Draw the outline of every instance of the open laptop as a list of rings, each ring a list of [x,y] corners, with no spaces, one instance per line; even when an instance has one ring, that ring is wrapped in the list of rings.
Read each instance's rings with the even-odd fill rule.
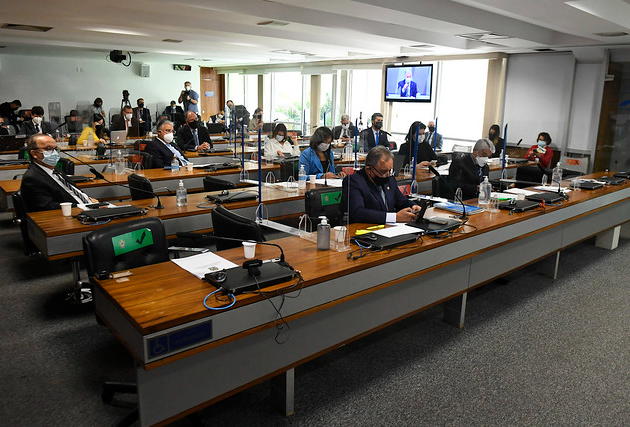
[[[24,146],[27,140],[24,135],[5,135],[0,137],[0,151],[17,151]]]
[[[111,131],[110,138],[110,142],[111,144],[115,144],[124,145],[126,141],[127,137],[127,130],[119,130],[115,131]]]
[[[447,218],[435,216],[433,217],[425,218],[426,211],[430,204],[430,201],[426,200],[421,200],[420,203],[421,209],[414,221],[407,223],[410,226],[422,229],[428,234],[433,234],[451,231],[461,226],[462,225],[462,221],[458,219]]]
[[[360,235],[353,236],[351,240],[354,243],[366,248],[366,247],[374,251],[378,251],[392,249],[399,246],[414,242],[418,239],[418,234],[406,234],[390,237],[381,236],[381,235],[373,233],[368,233]]]

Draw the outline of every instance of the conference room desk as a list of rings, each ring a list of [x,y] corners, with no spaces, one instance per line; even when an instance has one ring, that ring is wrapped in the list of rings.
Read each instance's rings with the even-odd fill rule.
[[[178,187],[179,180],[183,181],[188,191],[203,191],[203,177],[212,175],[236,183],[240,182],[241,168],[236,168],[214,171],[207,171],[202,168],[197,168],[189,172],[185,167],[176,172],[162,169],[148,169],[144,171],[144,176],[150,180],[155,191],[161,194],[167,190],[174,192]],[[106,180],[96,179],[76,184],[88,195],[99,200],[122,200],[130,198],[130,190],[126,187],[130,171],[118,176],[112,171],[102,173]],[[9,210],[13,208],[11,195],[20,189],[21,179],[0,181],[0,209]],[[245,161],[245,169],[251,177],[257,177],[258,163]],[[263,179],[269,171],[279,171],[279,165],[262,165]]]
[[[62,217],[60,209],[28,213],[27,228],[29,237],[45,258],[50,260],[74,257],[82,254],[82,237],[92,231],[109,225],[145,217],[145,216],[121,218],[102,225],[84,225],[75,217]],[[204,196],[214,193],[197,193],[188,195],[188,205],[184,207],[177,207],[175,197],[160,196],[164,209],[149,208],[157,203],[157,198],[132,201],[124,204],[147,208],[146,216],[159,218],[163,221],[167,235],[174,238],[177,231],[209,231],[213,227],[210,208],[214,206]],[[308,184],[306,189],[293,192],[288,192],[272,187],[262,187],[262,197],[269,219],[279,219],[304,212],[304,193],[315,186]],[[259,203],[255,200],[226,203],[225,207],[238,214],[250,218],[254,218]],[[258,193],[257,187],[249,187],[231,191],[250,191]],[[73,215],[77,215],[82,210],[73,207]],[[206,207],[197,207],[203,202]]]
[[[268,379],[279,393],[275,396],[288,414],[292,411],[294,368],[307,361],[444,301],[445,320],[463,327],[467,292],[496,278],[534,262],[592,236],[616,233],[630,218],[630,183],[589,191],[571,192],[569,200],[562,204],[511,215],[506,211],[471,216],[467,226],[445,239],[426,238],[393,250],[370,254],[355,261],[336,251],[319,251],[314,243],[295,237],[276,240],[283,248],[287,260],[304,278],[297,287],[294,281],[264,288],[264,296],[257,292],[238,295],[234,306],[223,311],[212,311],[204,307],[203,300],[215,288],[170,262],[133,269],[128,281],[98,280],[94,291],[96,312],[135,358],[141,426],[166,423]],[[244,261],[242,247],[218,253],[239,265]],[[257,245],[257,258],[266,259],[279,256],[276,248]],[[215,308],[226,306],[226,302],[210,297],[206,303]],[[290,328],[283,324],[268,298],[279,308]],[[365,224],[354,224],[350,229],[364,228]]]

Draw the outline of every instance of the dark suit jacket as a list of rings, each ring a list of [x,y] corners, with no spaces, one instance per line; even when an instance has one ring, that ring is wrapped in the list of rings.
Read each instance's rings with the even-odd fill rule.
[[[371,127],[366,129],[361,132],[361,138],[364,142],[364,149],[368,150],[374,147],[376,143],[374,136],[373,128]],[[387,134],[383,130],[379,130],[379,145],[382,145],[391,150],[392,146],[388,140]]]
[[[350,222],[360,222],[382,224],[386,223],[386,212],[397,212],[402,209],[414,205],[400,191],[394,177],[390,177],[389,181],[383,188],[387,202],[387,209],[384,203],[378,187],[370,180],[364,169],[362,169],[357,172],[344,178],[342,187],[342,204],[344,207],[348,206],[348,196],[349,198],[349,218]]]
[[[477,198],[478,196],[478,186],[483,180],[483,176],[489,176],[489,168],[486,164],[482,169],[473,161],[472,156],[469,154],[462,157],[454,158],[449,169],[449,180],[455,189],[458,187],[462,189],[463,200]]]
[[[402,88],[403,88],[405,84],[405,80],[401,80],[403,81],[398,82],[397,94],[402,96],[411,97],[415,98],[417,94],[417,86],[416,82],[412,81],[410,81],[410,86],[407,90],[406,95],[402,95]]]
[[[71,202],[76,207],[76,200],[37,164],[31,163],[22,178],[21,185],[21,193],[28,212],[32,212],[45,210],[60,209],[60,202]]]
[[[425,141],[418,144],[417,152],[417,156],[416,163],[423,161],[437,160],[437,156],[430,145]],[[405,158],[403,165],[410,164],[410,159],[413,154],[413,144],[409,144],[407,141],[400,146],[399,150],[399,154],[403,154]]]
[[[111,131],[122,130],[126,130],[126,124],[123,115],[117,114],[112,117]],[[131,119],[132,127],[128,129],[127,137],[136,137],[141,136],[140,132],[139,123],[137,119],[134,114]]]
[[[333,130],[333,139],[339,139],[341,138],[342,130],[342,126],[340,125],[336,126]],[[354,125],[350,124],[350,126],[348,130],[348,136],[352,139],[355,135],[355,129]]]
[[[196,150],[194,138],[192,132],[192,130],[189,126],[185,125],[179,128],[177,132],[177,145],[180,147],[181,151],[194,151]],[[206,127],[200,125],[197,130],[199,142],[200,145],[205,142],[209,143],[209,144],[212,149],[213,145],[209,133]]]
[[[24,122],[21,129],[20,134],[24,134],[27,138],[36,133],[34,123],[30,120]],[[52,134],[52,127],[49,122],[43,121],[40,125],[43,134]]]
[[[170,166],[173,159],[174,155],[164,144],[163,142],[156,137],[150,142],[146,144],[145,151],[153,155],[153,168],[162,168],[165,166]],[[182,155],[186,160],[188,160],[182,151],[177,145],[178,144],[173,143],[172,146],[176,148]]]
[[[432,148],[433,148],[435,144],[435,150],[441,150],[443,145],[443,139],[441,134],[437,133],[433,133],[433,137],[434,141],[429,141],[429,134],[428,129],[426,132],[425,130],[426,140]]]
[[[150,110],[146,108],[143,108],[142,111],[141,117],[139,117],[138,108],[136,107],[137,108],[133,108],[133,115],[139,120],[144,120],[144,124],[141,124],[140,135],[141,136],[142,136],[146,135],[147,131],[151,129],[151,117]]]

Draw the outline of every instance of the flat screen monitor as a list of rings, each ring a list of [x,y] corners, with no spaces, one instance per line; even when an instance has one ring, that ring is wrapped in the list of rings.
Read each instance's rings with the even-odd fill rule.
[[[385,68],[386,72],[385,99],[386,102],[431,102],[432,84],[433,64],[427,64],[425,65],[387,65]]]

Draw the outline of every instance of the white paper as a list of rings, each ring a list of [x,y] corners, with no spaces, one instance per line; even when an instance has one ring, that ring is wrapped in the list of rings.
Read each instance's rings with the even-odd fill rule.
[[[538,192],[529,190],[517,188],[512,188],[504,191],[504,193],[517,194],[522,194],[526,196],[536,194]]]
[[[326,185],[332,187],[342,187],[342,184],[343,180],[341,179],[325,179],[321,178],[323,179],[317,179],[316,178],[315,183],[321,185]]]
[[[393,237],[405,234],[416,234],[422,231],[418,228],[409,226],[405,224],[398,224],[392,227],[388,227],[374,231],[372,233],[387,237]]]
[[[131,205],[115,205],[111,203],[109,203],[105,206],[100,206],[103,208],[113,208],[118,207],[129,206]],[[81,203],[82,204],[77,204],[77,207],[85,211],[85,210],[89,210],[92,208],[87,207],[88,204],[83,204]],[[93,204],[94,204],[94,202],[90,202],[89,204]]]
[[[540,185],[540,186],[533,187],[534,189],[539,191],[554,192],[558,192],[558,187],[549,185],[545,186]],[[568,187],[562,187],[561,191],[566,192],[569,190]]]
[[[171,261],[195,276],[201,279],[208,273],[212,271],[216,271],[236,267],[237,265],[228,260],[221,257],[211,252],[207,252],[205,253],[199,254],[184,258],[172,259]]]

